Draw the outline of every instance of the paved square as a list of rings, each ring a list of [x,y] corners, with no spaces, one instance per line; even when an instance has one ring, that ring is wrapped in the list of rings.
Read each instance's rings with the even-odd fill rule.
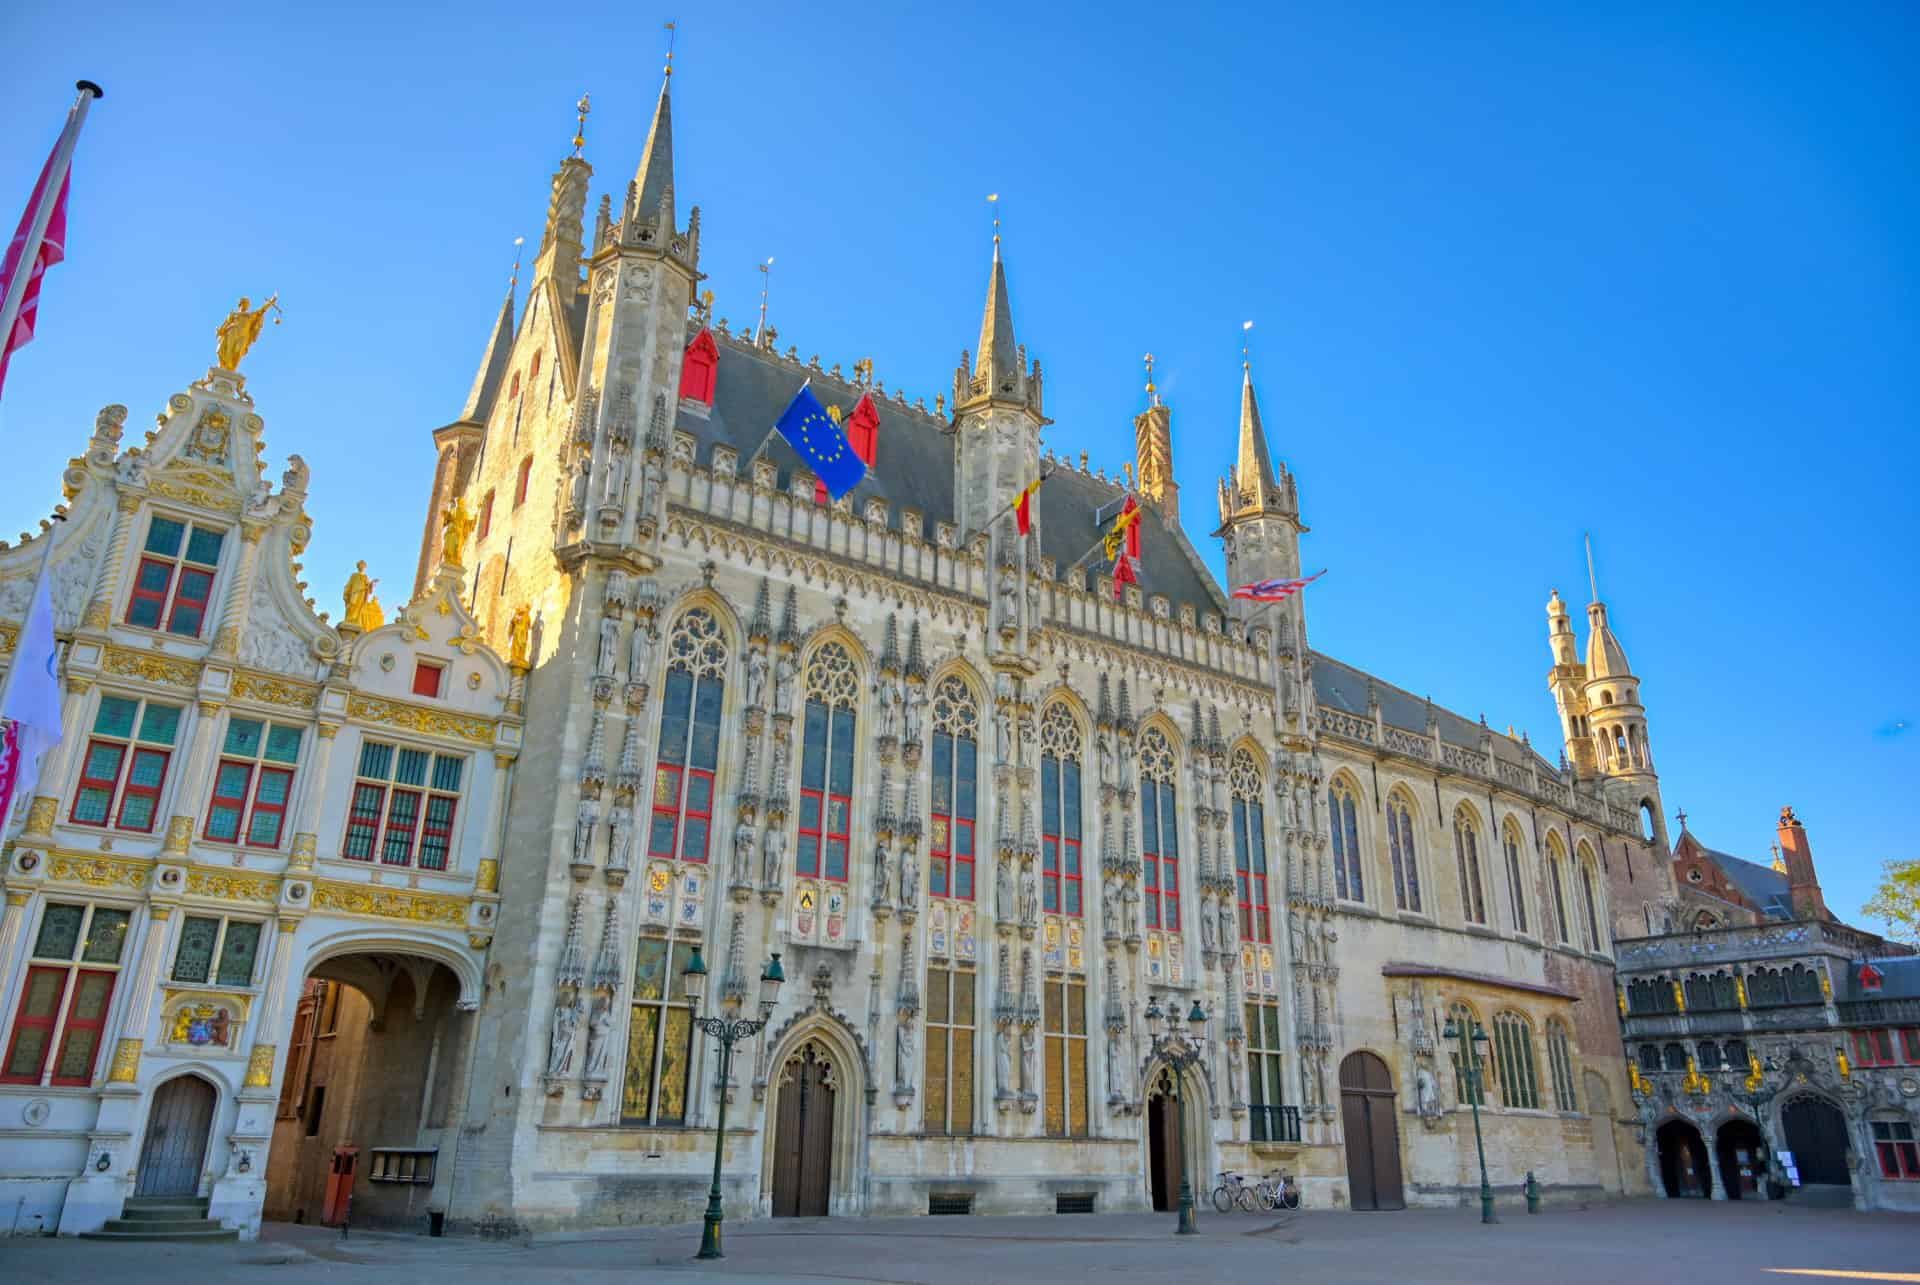
[[[1760,1204],[1636,1203],[1527,1216],[1515,1210],[1496,1226],[1483,1228],[1472,1210],[1422,1210],[1379,1214],[1309,1211],[1286,1216],[1237,1215],[1204,1217],[1199,1236],[1176,1238],[1165,1215],[761,1220],[729,1227],[723,1263],[695,1263],[698,1226],[647,1228],[548,1238],[530,1245],[357,1231],[346,1241],[327,1229],[273,1224],[255,1244],[190,1247],[25,1238],[0,1242],[0,1277],[14,1283],[94,1285],[103,1278],[200,1285],[268,1279],[278,1282],[402,1279],[414,1285],[437,1282],[626,1281],[672,1276],[716,1281],[1043,1282],[1140,1278],[1197,1281],[1485,1282],[1490,1279],[1616,1285],[1624,1281],[1920,1280],[1920,1218]]]

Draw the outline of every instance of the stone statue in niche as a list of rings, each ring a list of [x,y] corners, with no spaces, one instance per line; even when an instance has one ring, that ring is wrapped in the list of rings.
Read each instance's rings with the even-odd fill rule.
[[[1124,1096],[1121,1086],[1122,1058],[1120,1032],[1117,1027],[1109,1027],[1107,1037],[1106,1060],[1106,1074],[1107,1094],[1110,1102],[1123,1100]]]
[[[1140,893],[1129,885],[1126,891],[1127,935],[1137,937],[1140,932]]]
[[[1123,927],[1119,908],[1120,892],[1120,881],[1116,878],[1103,878],[1102,885],[1103,921],[1107,930],[1116,935],[1121,934]]]
[[[1109,737],[1103,733],[1095,737],[1098,757],[1099,784],[1105,788],[1115,785],[1114,775],[1113,748]]]
[[[900,878],[899,901],[901,906],[909,908],[917,905],[918,870],[916,850],[910,846],[903,849],[900,864]]]
[[[1037,884],[1032,870],[1022,872],[1019,910],[1022,923],[1031,925],[1037,923],[1038,911]]]
[[[1237,925],[1236,908],[1231,902],[1224,901],[1219,905],[1220,949],[1224,952],[1231,952],[1235,946]]]
[[[1002,563],[1000,570],[998,589],[1000,627],[1005,630],[1017,630],[1019,622],[1019,588],[1015,570],[1011,563]]]
[[[750,709],[761,708],[768,671],[768,661],[764,651],[757,648],[749,650],[746,659],[745,707]]]
[[[584,512],[587,502],[590,476],[590,462],[584,454],[576,459],[572,476],[570,480],[569,508],[576,513]]]
[[[995,917],[1004,922],[1011,922],[1015,914],[1014,897],[1010,861],[1004,857],[997,860],[995,878]]]
[[[596,998],[588,1018],[587,1048],[584,1074],[586,1079],[601,1080],[607,1077],[612,1048],[610,1036],[613,1020],[610,998],[604,995]]]
[[[546,1072],[549,1077],[562,1077],[569,1073],[573,1060],[575,1037],[581,1014],[581,1007],[578,999],[570,996],[557,1002],[551,1019],[549,1051]]]
[[[782,716],[791,716],[793,707],[794,685],[796,667],[790,656],[782,654],[775,663],[775,714]]]
[[[619,622],[612,617],[602,617],[599,626],[595,674],[610,677],[616,673],[618,645]]]
[[[1225,1059],[1228,1065],[1229,1077],[1230,1101],[1237,1104],[1245,1101],[1242,1079],[1243,1066],[1241,1058],[1235,1056],[1230,1049]]]
[[[1212,906],[1203,903],[1200,910],[1201,942],[1203,951],[1214,952],[1217,948],[1215,923]]]
[[[604,505],[618,506],[624,499],[627,468],[625,454],[616,450],[608,453],[602,501]]]
[[[591,800],[581,800],[578,806],[573,836],[573,863],[581,865],[591,864],[591,852],[597,820],[597,808]]]
[[[897,689],[889,677],[882,675],[875,680],[874,687],[875,703],[877,710],[880,737],[884,739],[896,737],[899,711]]]
[[[1415,1067],[1415,1102],[1417,1113],[1425,1120],[1436,1120],[1442,1112],[1437,1081],[1431,1069],[1423,1062]]]
[[[924,711],[928,699],[921,683],[913,683],[908,685],[905,701],[904,738],[910,744],[920,743]]]
[[[890,864],[887,846],[885,840],[877,840],[875,846],[872,862],[873,905],[884,905],[888,899],[890,886],[889,882]]]
[[[737,884],[750,883],[754,833],[754,825],[744,818],[737,823],[734,838],[732,876],[732,881]]]
[[[998,703],[995,710],[996,750],[996,762],[1001,765],[1009,764],[1012,760],[1012,712],[1010,702]]]
[[[1297,911],[1288,910],[1288,926],[1293,957],[1296,961],[1305,959],[1305,938],[1300,915]]]
[[[915,1051],[911,1023],[904,1017],[899,1017],[896,1022],[895,1044],[896,1048],[896,1089],[904,1089],[912,1086]]]
[[[643,683],[648,681],[654,637],[651,627],[642,620],[636,620],[629,644],[629,660],[628,683]]]
[[[1007,1097],[1014,1095],[1011,1035],[1008,1025],[1001,1025],[998,1029],[996,1037],[996,1065],[998,1089],[998,1096]]]
[[[1022,1027],[1020,1039],[1022,1087],[1026,1095],[1033,1095],[1037,1093],[1039,1083],[1037,1069],[1037,1038],[1034,1026],[1028,1025]]]
[[[625,807],[616,807],[611,813],[611,830],[608,863],[608,869],[622,870],[631,868],[633,843],[633,820],[631,810]]]
[[[776,887],[781,883],[784,873],[784,833],[778,828],[769,828],[766,835],[764,849],[764,885],[770,887]]]

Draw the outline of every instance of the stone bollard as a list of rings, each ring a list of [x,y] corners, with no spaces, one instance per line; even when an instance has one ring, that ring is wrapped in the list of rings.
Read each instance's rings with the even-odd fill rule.
[[[1540,1213],[1540,1186],[1533,1172],[1528,1170],[1524,1187],[1527,1214],[1533,1215]]]

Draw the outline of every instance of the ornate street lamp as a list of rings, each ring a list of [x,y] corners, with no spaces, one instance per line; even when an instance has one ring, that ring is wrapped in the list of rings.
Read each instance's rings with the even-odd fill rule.
[[[1177,1126],[1176,1148],[1181,1160],[1181,1180],[1178,1198],[1178,1216],[1176,1234],[1195,1234],[1197,1229],[1193,1196],[1185,1145],[1185,1123],[1179,1093],[1180,1074],[1185,1070],[1202,1067],[1204,1058],[1203,1045],[1208,1015],[1196,998],[1186,1018],[1187,1032],[1179,1030],[1179,1019],[1172,1009],[1163,1010],[1157,997],[1151,997],[1144,1016],[1151,1043],[1151,1054],[1166,1065],[1168,1072],[1169,1096]]]
[[[1443,1038],[1455,1040],[1459,1047],[1459,1058],[1471,1105],[1480,1173],[1481,1220],[1484,1225],[1498,1222],[1494,1212],[1494,1202],[1486,1165],[1479,1113],[1479,1104],[1484,1091],[1484,1079],[1479,1062],[1490,1039],[1478,1021],[1472,1022],[1470,1035],[1466,1025],[1449,1017],[1443,1029]]]
[[[772,954],[760,977],[759,1015],[758,1019],[699,1016],[708,970],[696,944],[681,976],[684,997],[694,1015],[693,1019],[698,1028],[717,1039],[721,1045],[720,1089],[712,1181],[704,1217],[702,1238],[697,1259],[716,1259],[724,1257],[721,1247],[722,1202],[721,1175],[728,1088],[735,1043],[759,1033],[765,1026],[777,1002],[780,986],[785,980],[778,952]]]

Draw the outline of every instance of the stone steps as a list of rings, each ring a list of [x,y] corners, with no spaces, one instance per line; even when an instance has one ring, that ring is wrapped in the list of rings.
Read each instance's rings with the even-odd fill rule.
[[[100,1231],[82,1234],[87,1239],[119,1241],[229,1242],[238,1240],[238,1232],[206,1216],[209,1201],[205,1199],[170,1197],[128,1199],[121,1217],[108,1220]]]

